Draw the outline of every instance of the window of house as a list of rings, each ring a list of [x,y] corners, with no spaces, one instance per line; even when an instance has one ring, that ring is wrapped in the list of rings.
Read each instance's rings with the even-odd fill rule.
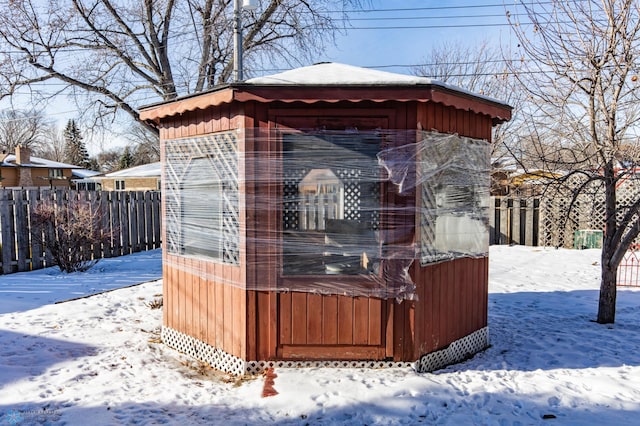
[[[123,191],[126,189],[125,180],[115,180],[115,190],[118,191]]]
[[[99,188],[96,182],[92,182],[90,181],[86,182],[80,181],[76,183],[76,187],[78,190],[95,191],[99,189]]]
[[[283,274],[288,275],[308,275],[329,274],[352,275],[377,273],[380,259],[378,239],[379,220],[381,207],[380,192],[380,175],[376,156],[380,146],[379,138],[372,134],[347,133],[343,132],[327,133],[313,133],[283,134]]]
[[[64,178],[63,170],[61,169],[49,169],[49,178],[57,179],[61,179]]]

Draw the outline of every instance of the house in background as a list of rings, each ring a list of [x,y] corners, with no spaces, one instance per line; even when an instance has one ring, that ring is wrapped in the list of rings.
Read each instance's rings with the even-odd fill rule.
[[[156,162],[116,171],[99,176],[94,176],[83,180],[84,183],[94,182],[100,186],[100,189],[107,191],[141,191],[160,190],[161,172],[161,167],[160,162]]]
[[[91,178],[96,177],[103,174],[101,172],[85,169],[74,169],[72,172],[72,187],[77,190],[86,191],[95,191],[101,189],[101,184]]]
[[[57,187],[66,188],[70,188],[73,170],[81,169],[79,166],[58,162],[37,157],[31,156],[31,151],[28,147],[17,146],[15,154],[8,154],[4,153],[0,155],[0,188],[22,188],[45,187],[53,188]]]

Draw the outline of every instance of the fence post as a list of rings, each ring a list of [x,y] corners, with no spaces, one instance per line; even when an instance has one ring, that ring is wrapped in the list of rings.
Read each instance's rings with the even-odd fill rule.
[[[498,243],[496,236],[496,203],[499,198],[492,196],[490,197],[489,212],[489,244],[494,245]]]

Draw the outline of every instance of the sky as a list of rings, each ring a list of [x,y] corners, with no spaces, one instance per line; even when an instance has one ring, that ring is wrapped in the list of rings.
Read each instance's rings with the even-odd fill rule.
[[[452,0],[445,2],[430,0],[360,0],[364,9],[348,9],[349,22],[345,31],[337,36],[335,46],[328,42],[324,53],[315,58],[314,62],[330,61],[406,74],[413,74],[412,66],[423,63],[432,48],[446,41],[459,43],[466,46],[486,41],[499,44],[509,43],[509,29],[502,0]],[[64,96],[59,96],[46,107],[46,115],[60,127],[64,126],[69,119],[77,119],[79,114],[75,106]],[[96,137],[85,139],[91,156],[114,145],[125,144],[119,137]],[[18,97],[12,107],[28,109],[31,105]],[[0,103],[0,109],[11,108],[11,104],[5,100]]]
[[[408,0],[370,0],[370,5],[365,11],[349,13],[350,19],[350,29],[336,39],[336,46],[327,49],[325,60],[347,63],[352,65],[382,69],[386,71],[411,74],[411,65],[422,64],[433,47],[440,45],[445,41],[458,43],[465,46],[472,46],[484,41],[501,45],[510,43],[510,33],[502,1],[490,0],[475,1],[465,0],[440,1]]]

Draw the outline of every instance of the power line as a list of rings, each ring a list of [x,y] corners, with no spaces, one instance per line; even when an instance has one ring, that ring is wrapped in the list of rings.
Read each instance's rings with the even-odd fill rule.
[[[491,8],[497,7],[504,8],[505,4],[504,3],[498,4],[479,4],[474,4],[467,5],[447,6],[416,7],[402,8],[392,8],[370,9],[365,9],[341,10],[327,11],[327,13],[365,13],[388,12],[411,11],[434,11],[462,9],[468,9]],[[553,1],[540,1],[535,4],[538,5],[544,5],[553,4]]]

